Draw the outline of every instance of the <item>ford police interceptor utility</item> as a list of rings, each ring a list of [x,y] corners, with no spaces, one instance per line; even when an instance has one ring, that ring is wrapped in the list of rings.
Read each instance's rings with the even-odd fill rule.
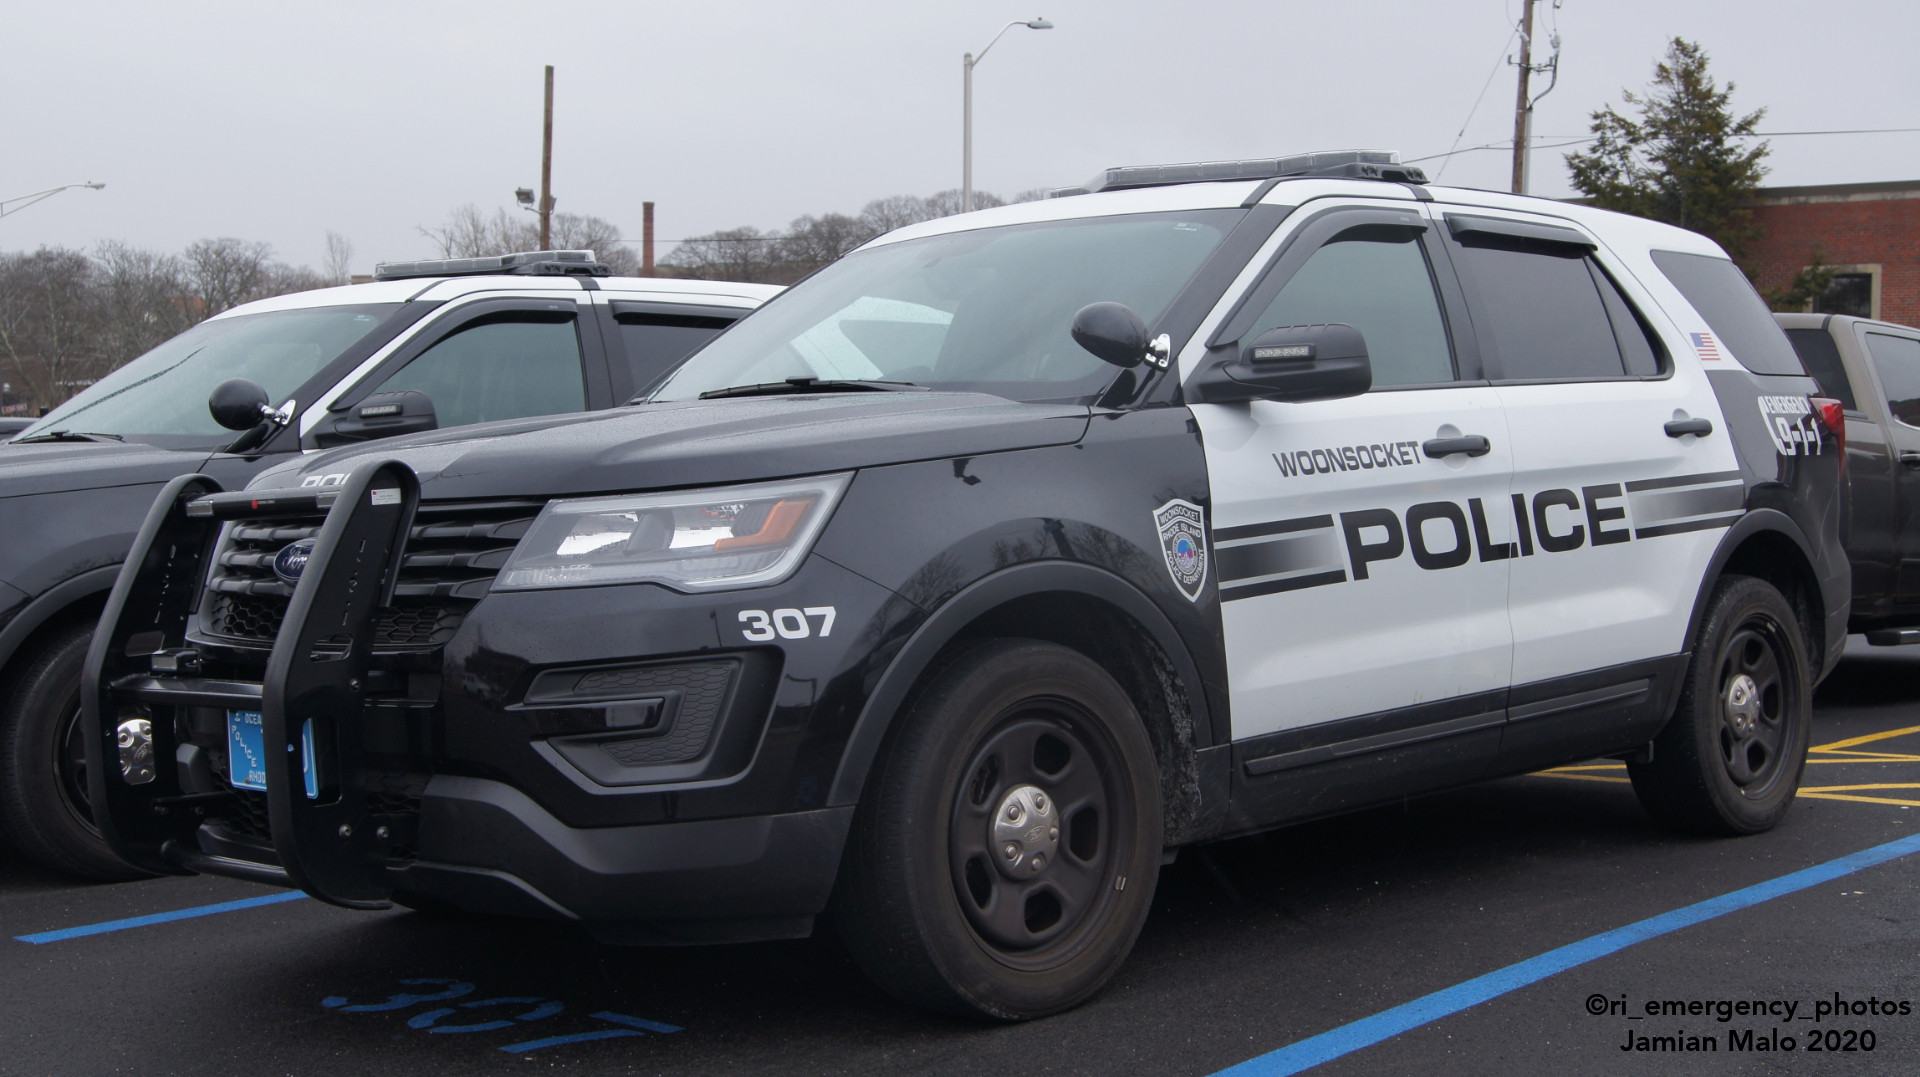
[[[81,669],[96,618],[157,491],[175,476],[202,473],[231,488],[300,452],[482,422],[613,407],[651,389],[688,353],[780,289],[770,285],[614,277],[590,250],[380,263],[373,282],[270,297],[217,314],[101,378],[0,448],[0,832],[0,838],[49,868],[101,880],[143,876],[107,848],[88,804],[85,741],[79,726]],[[232,633],[270,640],[279,620],[234,594],[210,611]],[[388,624],[390,634],[431,636],[438,626],[418,619]]]
[[[1011,1020],[1072,1007],[1111,978],[1136,939],[1170,848],[1582,758],[1621,756],[1651,814],[1686,830],[1738,834],[1770,828],[1790,805],[1808,746],[1811,690],[1843,648],[1849,571],[1837,539],[1839,443],[1789,346],[1738,269],[1700,235],[1588,208],[1481,191],[1433,189],[1387,154],[1348,154],[1109,171],[1067,196],[921,223],[880,238],[783,294],[696,353],[640,406],[324,453],[274,469],[238,493],[198,476],[173,482],[153,507],[88,658],[91,777],[116,849],[146,868],[286,881],[337,905],[464,909],[578,922],[607,941],[686,942],[803,936],[827,913],[864,969],[903,1000]],[[208,609],[244,594],[280,619],[272,642],[223,633]],[[387,618],[433,618],[446,639],[384,643],[375,627]]]

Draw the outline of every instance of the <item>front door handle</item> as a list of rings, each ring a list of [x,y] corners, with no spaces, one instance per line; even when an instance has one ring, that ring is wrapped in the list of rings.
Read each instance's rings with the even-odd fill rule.
[[[1899,456],[1901,464],[1910,468],[1920,468],[1920,452],[1902,452]]]
[[[1486,455],[1491,449],[1489,438],[1479,435],[1465,435],[1456,437],[1428,439],[1422,443],[1422,450],[1425,456],[1436,459],[1451,455],[1463,453],[1475,457]]]
[[[1664,430],[1667,436],[1676,438],[1691,434],[1704,437],[1712,433],[1713,425],[1710,420],[1703,418],[1692,418],[1688,419],[1668,421],[1664,425]]]

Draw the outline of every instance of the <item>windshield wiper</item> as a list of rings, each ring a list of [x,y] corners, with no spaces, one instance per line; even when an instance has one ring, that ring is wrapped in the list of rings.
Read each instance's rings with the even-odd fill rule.
[[[44,442],[121,442],[125,439],[119,435],[104,433],[84,432],[62,429],[37,434],[27,437],[15,437],[11,443],[18,444]]]
[[[735,386],[699,393],[699,399],[791,394],[849,392],[927,392],[928,387],[900,381],[821,379],[812,377],[794,377],[782,381]]]

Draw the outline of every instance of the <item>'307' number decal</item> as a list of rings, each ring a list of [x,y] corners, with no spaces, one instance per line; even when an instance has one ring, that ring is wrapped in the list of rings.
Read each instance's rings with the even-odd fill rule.
[[[760,610],[741,610],[738,616],[744,638],[750,641],[768,641],[778,638],[793,640],[804,639],[815,634],[809,619],[816,618],[820,619],[817,635],[824,638],[830,635],[836,616],[836,607],[785,608],[770,611]]]

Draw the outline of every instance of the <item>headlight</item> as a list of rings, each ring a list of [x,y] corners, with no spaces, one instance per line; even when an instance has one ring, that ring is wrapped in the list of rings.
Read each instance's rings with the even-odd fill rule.
[[[851,476],[842,474],[805,479],[679,492],[550,501],[504,566],[493,587],[505,590],[655,581],[682,591],[707,591],[772,584],[788,576],[804,557],[825,524]]]

